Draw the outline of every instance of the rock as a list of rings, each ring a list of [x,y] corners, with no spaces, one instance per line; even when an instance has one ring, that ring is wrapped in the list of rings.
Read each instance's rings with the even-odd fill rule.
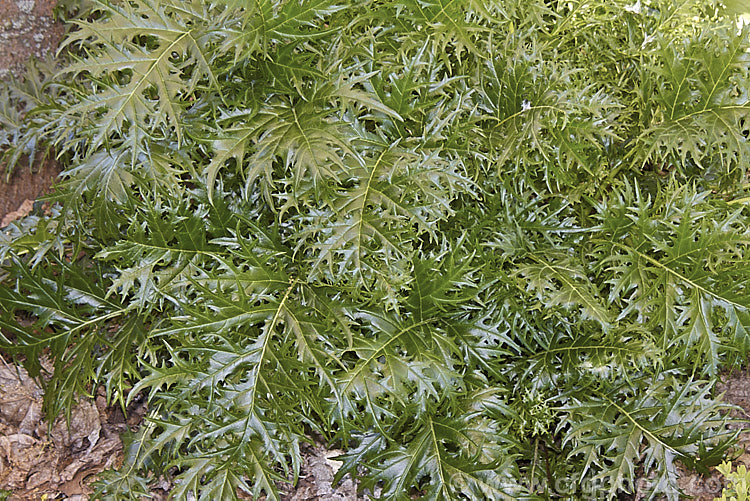
[[[57,0],[0,0],[0,78],[5,78],[10,75],[21,76],[25,63],[32,55],[38,58],[44,58],[49,54],[54,52],[64,34],[64,29],[61,23],[54,21],[53,10]]]

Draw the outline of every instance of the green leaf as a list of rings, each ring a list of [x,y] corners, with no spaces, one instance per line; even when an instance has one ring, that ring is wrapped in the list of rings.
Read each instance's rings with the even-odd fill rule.
[[[674,489],[677,477],[675,459],[693,456],[702,443],[700,430],[720,426],[723,420],[720,410],[724,407],[709,397],[710,385],[690,382],[682,386],[669,373],[655,380],[636,381],[636,387],[628,385],[608,394],[599,392],[591,394],[591,400],[584,402],[577,399],[564,407],[571,425],[567,440],[575,445],[570,456],[589,455],[587,466],[598,471],[598,477],[605,481],[611,497],[635,478],[635,464],[643,464],[648,471],[654,468],[653,491],[664,494],[671,499],[678,499],[678,490]],[[615,397],[620,392],[628,398]]]
[[[599,322],[605,330],[611,326],[610,314],[599,298],[599,294],[582,268],[567,256],[552,256],[548,254],[544,257],[532,256],[534,263],[522,266],[517,273],[528,281],[528,287],[534,289],[542,299],[546,307],[553,307],[558,306],[569,307],[573,306],[580,307],[584,318],[588,318]]]

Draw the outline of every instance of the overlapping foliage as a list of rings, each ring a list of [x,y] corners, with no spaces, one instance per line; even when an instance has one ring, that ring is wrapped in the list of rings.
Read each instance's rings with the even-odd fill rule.
[[[80,14],[64,46],[70,61],[43,85],[6,92],[0,146],[9,165],[33,148],[51,147],[65,167],[51,213],[32,215],[3,230],[0,243],[0,343],[38,376],[42,355],[54,362],[47,380],[46,412],[67,412],[73,399],[101,385],[115,403],[148,394],[150,412],[140,431],[131,436],[124,466],[102,477],[98,493],[107,500],[139,497],[160,474],[174,479],[176,499],[234,499],[242,492],[277,500],[279,482],[298,478],[301,443],[316,435],[347,450],[339,476],[349,472],[387,499],[534,498],[557,494],[605,498],[633,490],[637,476],[646,480],[640,489],[677,499],[676,462],[700,468],[719,463],[733,440],[713,385],[720,370],[744,364],[750,344],[750,228],[748,224],[748,32],[722,4],[695,0],[605,1],[305,0],[219,1],[94,0]]]

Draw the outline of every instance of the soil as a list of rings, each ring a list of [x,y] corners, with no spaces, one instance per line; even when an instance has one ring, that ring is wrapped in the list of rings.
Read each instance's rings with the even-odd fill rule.
[[[59,167],[53,159],[47,159],[43,164],[30,168],[26,166],[18,166],[13,173],[9,182],[0,179],[0,228],[4,227],[12,221],[29,214],[33,207],[33,202],[43,195],[49,192],[60,171]]]
[[[0,488],[11,493],[7,501],[46,499],[86,499],[93,492],[87,483],[93,475],[116,464],[121,456],[123,446],[118,435],[126,430],[128,424],[107,406],[104,397],[100,395],[94,401],[82,400],[72,409],[69,428],[63,415],[49,427],[42,414],[42,404],[43,392],[24,370],[11,365],[0,359]]]
[[[64,33],[64,29],[61,23],[55,21],[53,13],[57,0],[0,0],[0,78],[19,77],[23,74],[26,62],[30,57],[43,58],[55,51]],[[33,201],[46,192],[59,173],[59,168],[53,160],[48,159],[40,165],[26,166],[17,166],[9,182],[5,182],[5,173],[0,168],[0,228],[6,225],[10,219],[28,213],[29,201]],[[21,212],[11,215],[20,208]]]

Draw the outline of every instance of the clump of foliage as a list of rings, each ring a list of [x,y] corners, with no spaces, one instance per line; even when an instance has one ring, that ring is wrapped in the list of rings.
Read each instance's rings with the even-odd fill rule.
[[[737,466],[736,471],[732,471],[732,463],[725,461],[715,468],[726,478],[728,485],[722,491],[722,495],[718,498],[714,498],[715,501],[747,501],[750,497],[750,474],[744,464]]]
[[[138,498],[160,474],[174,479],[174,498],[233,499],[241,492],[278,500],[278,482],[298,478],[301,443],[315,434],[346,449],[339,475],[361,473],[361,488],[380,488],[385,499],[534,498],[554,492],[605,499],[631,490],[638,475],[653,493],[677,499],[676,462],[699,468],[718,464],[734,439],[713,390],[718,371],[744,363],[750,344],[750,292],[748,32],[722,4],[704,0],[590,1],[321,0],[197,1],[96,0],[80,14],[64,45],[70,60],[40,88],[22,118],[4,125],[6,159],[24,152],[27,145],[51,147],[65,167],[50,214],[29,216],[5,229],[0,238],[0,343],[38,376],[43,355],[55,365],[46,380],[46,412],[67,412],[73,400],[102,386],[110,400],[124,405],[137,394],[147,395],[150,412],[140,431],[130,436],[125,463],[100,480],[99,495],[108,499]],[[21,104],[9,94],[3,107],[18,111]]]

